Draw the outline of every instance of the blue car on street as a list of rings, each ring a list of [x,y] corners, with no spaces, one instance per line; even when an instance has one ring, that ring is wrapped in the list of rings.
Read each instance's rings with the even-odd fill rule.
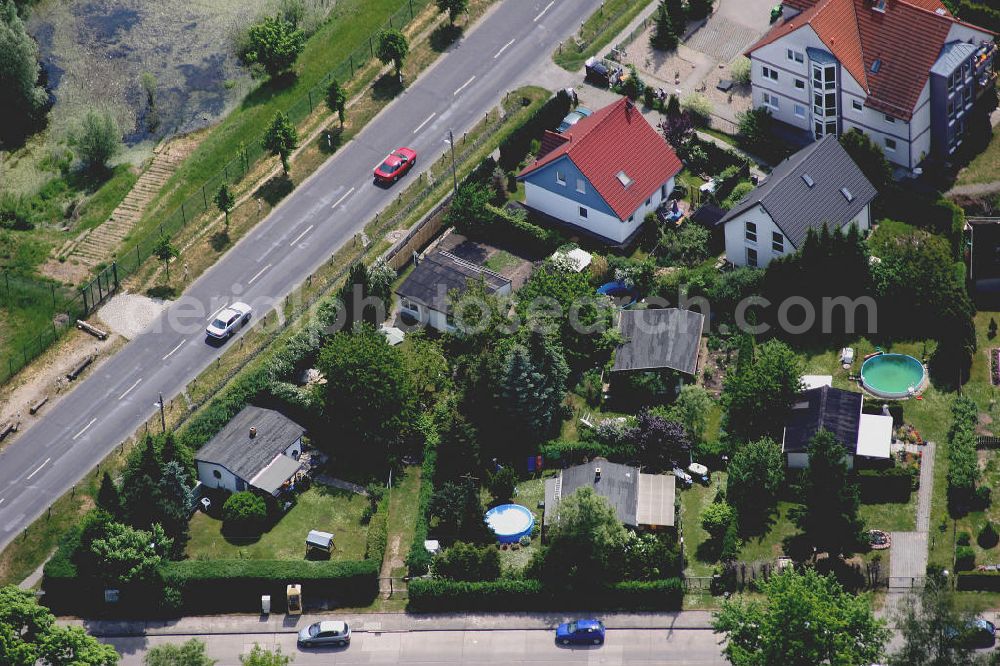
[[[604,643],[605,637],[605,627],[602,621],[594,619],[582,619],[560,624],[556,631],[556,641],[563,645],[577,644],[600,645]]]

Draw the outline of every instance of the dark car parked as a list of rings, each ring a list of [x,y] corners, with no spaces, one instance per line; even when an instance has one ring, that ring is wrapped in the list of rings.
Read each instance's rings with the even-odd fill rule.
[[[605,639],[605,627],[602,621],[594,619],[582,619],[571,622],[559,624],[556,633],[556,641],[563,645],[576,644],[599,645],[603,644]]]

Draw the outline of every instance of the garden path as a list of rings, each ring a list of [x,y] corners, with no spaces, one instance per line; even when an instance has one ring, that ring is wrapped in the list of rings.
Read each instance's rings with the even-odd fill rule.
[[[933,473],[936,445],[928,441],[923,450],[920,472],[920,484],[918,492],[916,531],[910,532],[891,532],[890,589],[899,588],[908,588],[920,585],[926,573],[928,541],[930,521],[931,499],[933,488]]]

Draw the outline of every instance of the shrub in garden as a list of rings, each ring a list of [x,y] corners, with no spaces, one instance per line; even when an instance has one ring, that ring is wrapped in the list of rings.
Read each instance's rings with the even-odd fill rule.
[[[955,567],[956,571],[965,571],[972,570],[975,566],[975,554],[971,546],[959,546],[956,550],[956,554]]]
[[[997,532],[991,521],[987,521],[979,533],[977,538],[977,542],[981,548],[986,549],[994,548],[1000,541],[1000,536]]]
[[[223,505],[223,517],[225,528],[237,532],[258,532],[262,530],[267,516],[267,509],[263,498],[249,491],[243,491],[232,494]]]
[[[499,502],[504,502],[508,501],[513,497],[516,487],[517,479],[517,475],[515,471],[512,467],[503,467],[489,475],[489,489],[494,499]]]
[[[958,533],[956,540],[956,544],[959,546],[969,546],[971,542],[971,535],[967,532],[963,531]]]
[[[500,562],[498,550],[491,545],[481,547],[463,542],[456,542],[435,558],[433,565],[433,572],[436,577],[462,581],[489,581],[498,579],[500,575]]]

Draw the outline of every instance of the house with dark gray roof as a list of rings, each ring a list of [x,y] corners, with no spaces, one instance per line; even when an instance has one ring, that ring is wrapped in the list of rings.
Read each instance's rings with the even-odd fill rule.
[[[275,495],[299,473],[301,466],[302,438],[305,432],[304,428],[275,410],[251,406],[242,409],[219,433],[194,454],[199,480],[204,486],[237,492],[253,488],[270,495]]]
[[[892,439],[892,417],[888,415],[863,413],[863,394],[856,392],[848,391],[825,385],[799,393],[786,420],[782,438],[782,449],[790,468],[804,468],[808,466],[808,446],[813,437],[822,429],[832,433],[845,449],[845,458],[850,468],[858,456],[875,459],[886,459],[890,457],[890,447]]]
[[[674,308],[662,309],[624,310],[619,311],[618,329],[623,341],[615,351],[612,372],[657,370],[666,368],[694,376],[697,371],[701,339],[705,318],[702,313]]]
[[[718,223],[724,227],[726,257],[728,262],[736,266],[764,267],[775,258],[796,252],[803,244],[810,229],[818,231],[825,225],[831,230],[846,230],[854,223],[862,233],[871,228],[870,205],[878,193],[833,134],[829,135],[791,156],[776,167],[770,175],[727,213]]]
[[[452,332],[456,330],[450,315],[450,300],[453,293],[460,295],[466,292],[470,285],[481,282],[487,294],[506,295],[512,292],[512,281],[502,275],[445,251],[435,251],[419,259],[413,270],[396,291],[400,299],[400,312],[443,332]]]
[[[614,509],[617,517],[624,525],[634,528],[654,529],[661,527],[673,527],[675,523],[675,477],[671,474],[644,474],[636,467],[610,462],[602,458],[597,458],[590,462],[561,470],[558,476],[546,480],[543,529],[553,526],[559,520],[559,506],[562,499],[585,487],[592,488],[595,493],[605,498]]]

